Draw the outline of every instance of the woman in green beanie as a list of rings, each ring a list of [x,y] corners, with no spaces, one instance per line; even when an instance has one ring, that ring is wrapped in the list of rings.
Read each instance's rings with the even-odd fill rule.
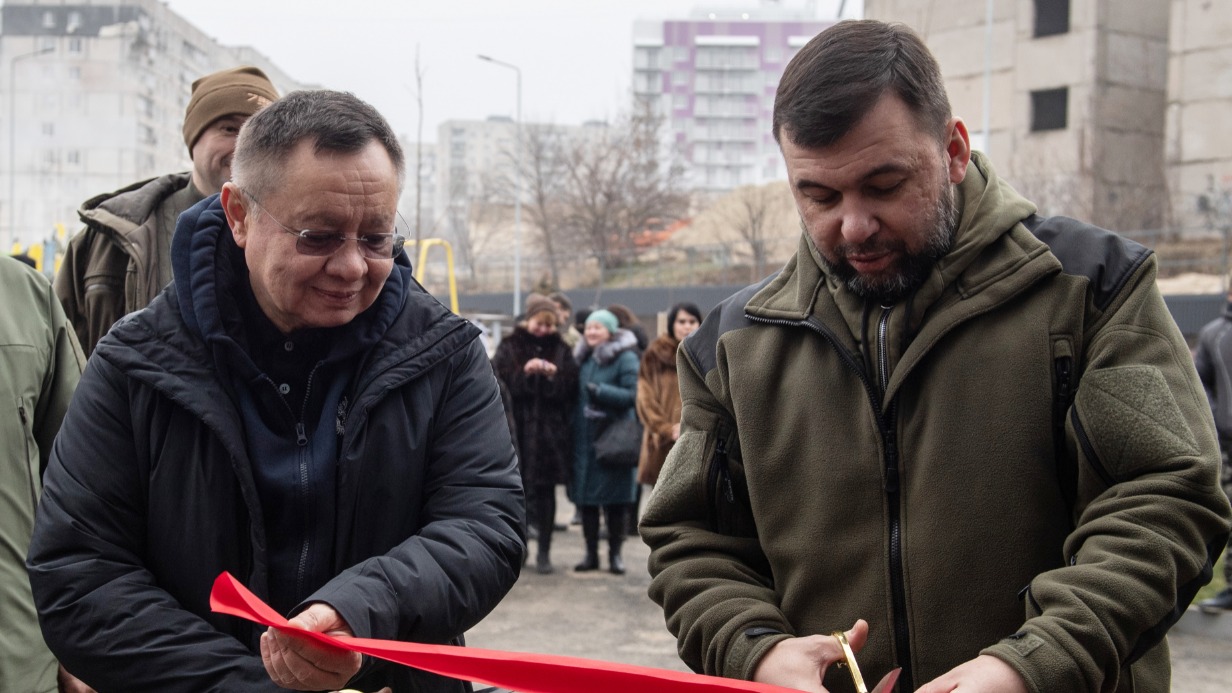
[[[601,466],[596,462],[594,443],[599,434],[615,420],[634,417],[639,363],[636,350],[636,336],[620,327],[616,316],[608,310],[598,310],[587,316],[583,337],[574,351],[580,366],[578,401],[574,427],[574,472],[571,484],[571,498],[580,509],[586,548],[585,559],[574,568],[578,571],[598,570],[599,514],[603,508],[608,529],[610,572],[624,575],[625,567],[620,553],[625,534],[626,508],[635,498],[635,467],[619,468]]]

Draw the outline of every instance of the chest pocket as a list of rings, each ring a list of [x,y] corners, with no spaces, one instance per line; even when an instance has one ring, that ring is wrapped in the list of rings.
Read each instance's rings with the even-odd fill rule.
[[[34,432],[34,420],[37,403],[37,383],[41,383],[45,367],[45,359],[35,347],[23,345],[0,345],[0,362],[13,377],[11,382],[0,385],[0,443],[10,459],[23,461],[21,465],[14,465],[0,477],[18,511],[16,517],[31,518],[41,489],[40,451]]]

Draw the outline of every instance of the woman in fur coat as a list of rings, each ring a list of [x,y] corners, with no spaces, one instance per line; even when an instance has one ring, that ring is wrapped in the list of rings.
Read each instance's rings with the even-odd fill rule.
[[[559,334],[557,309],[550,300],[536,297],[528,302],[525,324],[516,327],[511,335],[501,341],[493,360],[495,370],[511,396],[520,467],[528,508],[528,517],[533,518],[537,535],[536,571],[541,574],[551,573],[550,549],[556,508],[556,485],[567,482],[573,454],[572,440],[568,433],[572,427],[577,388],[578,368],[570,350]]]
[[[667,455],[680,435],[681,406],[676,363],[676,352],[681,341],[699,327],[701,320],[700,308],[691,303],[680,303],[670,309],[667,322],[667,331],[652,342],[641,359],[636,406],[637,413],[645,428],[639,462],[637,480],[641,484],[655,485]]]

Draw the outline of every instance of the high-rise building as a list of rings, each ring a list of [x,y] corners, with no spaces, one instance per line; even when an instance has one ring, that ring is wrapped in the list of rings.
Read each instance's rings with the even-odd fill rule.
[[[191,161],[180,130],[193,81],[204,74],[239,65],[254,65],[264,70],[281,93],[304,87],[252,48],[223,46],[156,0],[77,0],[69,5],[59,0],[6,1],[0,11],[0,93],[4,94],[0,135],[0,230],[0,249],[7,253],[12,243],[43,243],[60,225],[71,235],[79,224],[75,211],[85,199],[142,179],[189,168]]]
[[[768,4],[759,8],[694,10],[688,19],[636,22],[634,27],[633,86],[635,105],[663,118],[669,141],[686,163],[691,188],[715,193],[786,177],[785,169],[771,133],[772,106],[777,86],[786,64],[806,42],[833,22],[819,21],[809,5],[797,10]]]

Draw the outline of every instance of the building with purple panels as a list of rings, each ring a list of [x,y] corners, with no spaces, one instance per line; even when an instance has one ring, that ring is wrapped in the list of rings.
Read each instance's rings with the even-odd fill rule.
[[[633,90],[636,106],[662,116],[669,141],[687,163],[690,186],[701,191],[720,193],[745,185],[786,178],[783,162],[771,133],[771,113],[776,88],[786,64],[806,42],[833,22],[817,20],[815,11],[771,7],[742,10],[694,10],[689,19],[636,22],[634,28]]]

